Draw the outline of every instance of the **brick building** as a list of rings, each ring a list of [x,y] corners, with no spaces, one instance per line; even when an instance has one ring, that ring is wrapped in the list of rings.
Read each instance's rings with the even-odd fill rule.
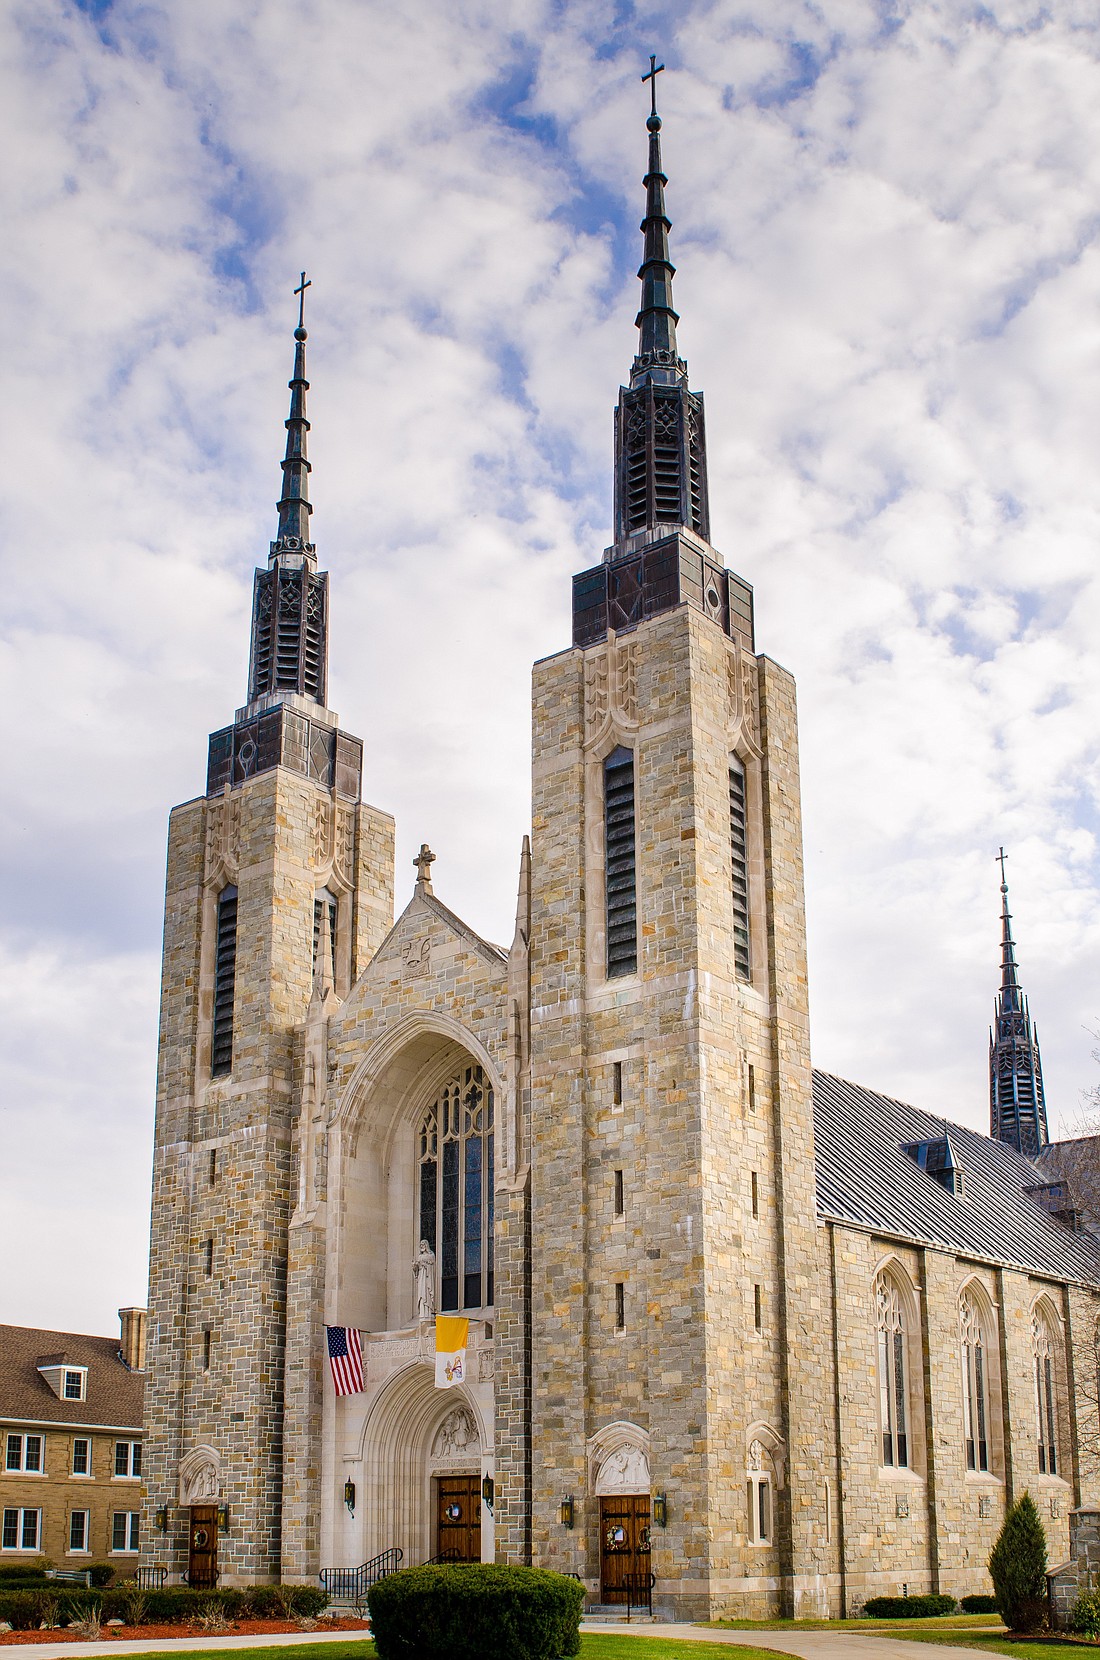
[[[301,1579],[399,1547],[408,1563],[448,1550],[578,1573],[595,1601],[622,1603],[630,1575],[654,1575],[656,1606],[687,1616],[853,1610],[875,1591],[977,1589],[1006,1504],[1027,1486],[1040,1497],[1054,1558],[1065,1554],[1069,1508],[1099,1496],[1096,1439],[1081,1428],[1095,1406],[1098,1258],[1021,1142],[991,1141],[810,1069],[795,683],[758,645],[752,591],[711,544],[703,409],[677,348],[658,115],[651,114],[639,348],[615,415],[615,540],[574,582],[573,643],[533,669],[532,833],[521,854],[514,938],[507,949],[478,937],[434,893],[429,849],[395,923],[392,819],[362,801],[362,748],[327,706],[328,581],[309,538],[305,331],[299,319],[277,538],[255,584],[248,701],[211,741],[206,792],[172,812],[169,840],[153,1207],[147,1481],[146,1557],[175,1573],[219,1572],[224,1580]],[[465,1313],[471,1324],[466,1383],[436,1390],[432,1312]],[[361,1332],[364,1391],[335,1398],[324,1359],[326,1324]],[[997,1120],[1037,1135],[1038,1109],[1000,1076]],[[1009,1008],[997,1042],[1032,1063],[1032,1038]]]
[[[113,1561],[120,1570],[132,1569],[138,1562],[142,1492],[143,1406],[146,1310],[121,1309],[121,1337],[109,1338],[0,1325],[0,1436],[2,1440],[0,1561],[49,1559],[58,1567],[81,1568],[93,1561]]]

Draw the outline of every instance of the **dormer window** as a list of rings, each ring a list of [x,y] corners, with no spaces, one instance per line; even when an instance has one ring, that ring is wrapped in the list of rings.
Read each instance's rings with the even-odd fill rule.
[[[965,1197],[963,1172],[957,1161],[948,1135],[942,1137],[903,1145],[902,1150],[923,1170],[936,1181],[948,1192],[960,1199]]]
[[[37,1370],[52,1392],[61,1400],[67,1402],[77,1402],[86,1400],[88,1368],[68,1365],[64,1355],[41,1356],[37,1363]]]
[[[63,1399],[73,1401],[79,1401],[85,1399],[86,1372],[82,1369],[68,1369],[64,1371]]]

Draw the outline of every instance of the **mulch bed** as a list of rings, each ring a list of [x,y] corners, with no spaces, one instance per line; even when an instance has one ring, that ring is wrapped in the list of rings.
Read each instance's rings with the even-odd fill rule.
[[[103,1625],[99,1641],[158,1641],[176,1638],[270,1635],[284,1633],[302,1633],[302,1627],[295,1621],[243,1619],[229,1622],[224,1628],[214,1632],[206,1631],[198,1622],[112,1626]],[[66,1628],[44,1630],[0,1632],[0,1645],[32,1645],[38,1643],[72,1642],[75,1646],[89,1640]],[[320,1620],[315,1630],[319,1634],[329,1631],[369,1633],[369,1622],[351,1616]]]

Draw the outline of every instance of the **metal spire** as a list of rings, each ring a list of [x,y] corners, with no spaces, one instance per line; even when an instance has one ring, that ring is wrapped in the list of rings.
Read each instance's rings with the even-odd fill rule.
[[[639,349],[632,368],[631,387],[636,387],[650,380],[671,385],[686,377],[686,364],[678,357],[676,335],[678,315],[673,306],[672,281],[675,270],[670,258],[668,233],[672,225],[665,211],[664,189],[668,178],[663,174],[660,143],[662,121],[656,109],[656,76],[666,68],[651,55],[649,72],[641,78],[651,83],[651,111],[646,123],[649,134],[648,170],[643,180],[647,192],[646,215],[640,227],[644,235],[644,258],[637,274],[642,283],[641,306],[635,321],[639,331]]]
[[[307,456],[307,434],[311,427],[306,415],[306,395],[309,385],[306,375],[305,343],[308,337],[304,324],[304,292],[311,284],[303,270],[299,287],[293,291],[299,299],[299,321],[293,335],[296,343],[293,375],[289,383],[291,398],[289,416],[285,423],[287,434],[285,457],[282,463],[283,479],[282,494],[278,503],[279,523],[276,541],[271,544],[270,557],[273,562],[281,552],[305,552],[312,555],[315,550],[309,540],[309,520],[312,509],[306,493],[307,480],[311,469]]]
[[[1021,992],[1012,934],[1005,866],[1007,857],[1003,846],[996,857],[1001,866],[1001,986],[995,1006],[995,1023],[991,1029],[989,1050],[991,1137],[1014,1146],[1023,1156],[1034,1158],[1049,1140],[1038,1035],[1032,1024],[1027,1000]]]

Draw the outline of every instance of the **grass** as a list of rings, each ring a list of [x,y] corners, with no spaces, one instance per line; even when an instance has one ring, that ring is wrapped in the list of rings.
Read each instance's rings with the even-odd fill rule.
[[[580,1660],[776,1660],[775,1650],[762,1650],[753,1646],[708,1643],[704,1640],[678,1640],[647,1635],[638,1637],[614,1634],[582,1634]],[[291,1660],[374,1660],[376,1652],[373,1642],[364,1638],[344,1642],[304,1643],[285,1646],[228,1650],[202,1650],[202,1660],[277,1660],[282,1652]],[[164,1660],[164,1650],[140,1655],[128,1656],[126,1660]]]
[[[1056,1654],[1066,1655],[1075,1648],[1096,1647],[1091,1643],[1064,1637],[1038,1637],[1013,1639],[1004,1634],[985,1636],[975,1633],[959,1636],[912,1632],[905,1631],[906,1639],[931,1645],[953,1642],[960,1646],[991,1654],[1014,1656],[1016,1660],[1049,1660]]]
[[[1000,1622],[996,1614],[963,1614],[909,1619],[875,1619],[860,1617],[833,1621],[812,1619],[794,1620],[777,1618],[762,1620],[734,1619],[706,1622],[707,1628],[736,1630],[844,1630],[904,1632],[928,1630],[957,1632],[971,1628],[987,1628]]]

